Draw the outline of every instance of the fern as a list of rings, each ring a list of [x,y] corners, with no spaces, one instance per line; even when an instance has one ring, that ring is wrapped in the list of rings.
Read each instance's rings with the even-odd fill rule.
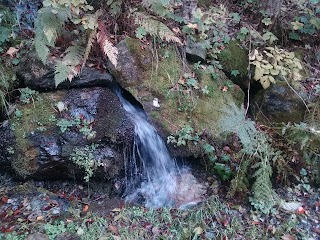
[[[256,169],[254,175],[255,181],[252,187],[252,197],[249,199],[254,207],[264,213],[268,213],[276,202],[275,200],[277,197],[275,193],[272,189],[271,177],[272,173],[272,169],[270,159],[274,157],[274,154],[272,149],[265,134],[257,130],[253,121],[246,119],[244,109],[236,106],[234,102],[228,101],[228,107],[222,110],[224,112],[224,116],[219,123],[220,128],[225,131],[237,134],[243,146],[243,151],[249,158],[245,159],[236,176],[232,181],[229,193],[229,196],[233,196],[237,192],[247,188],[247,184],[246,179],[250,177],[247,170],[252,162],[258,161],[252,168]]]
[[[112,64],[116,67],[117,64],[118,50],[113,44],[110,40],[107,33],[106,33],[104,24],[100,22],[99,23],[99,28],[98,26],[99,31],[97,35],[97,41],[103,51],[107,56]]]
[[[90,34],[88,39],[87,44],[83,58],[83,60],[81,68],[83,68],[85,65],[90,53],[95,39],[97,34],[97,30],[92,30]]]
[[[156,14],[160,16],[164,16],[171,12],[168,9],[169,6],[170,8],[169,0],[167,4],[164,3],[164,1],[154,0],[142,0],[142,4],[146,9],[150,10]]]
[[[66,55],[63,57],[62,61],[58,61],[55,67],[55,85],[58,86],[59,84],[67,79],[70,81],[76,76],[80,73],[80,64],[83,59],[85,52],[85,48],[81,46],[77,45],[75,45],[67,48],[66,52],[65,50]]]
[[[144,28],[145,31],[152,36],[157,37],[164,41],[171,42],[175,42],[181,44],[182,44],[181,40],[164,24],[161,22],[155,19],[154,17],[146,15],[142,13],[136,13],[136,17],[135,20],[136,24],[137,24]]]
[[[62,9],[58,11],[50,7],[46,7],[39,10],[37,17],[35,21],[35,29],[36,33],[35,40],[35,47],[40,60],[44,63],[46,62],[49,51],[50,53],[48,46],[53,47],[59,34],[60,34],[64,25],[67,20],[71,17],[69,9]]]
[[[318,99],[314,102],[309,104],[308,106],[310,110],[310,112],[307,112],[306,116],[305,117],[305,121],[311,128],[318,129],[319,131],[320,127],[320,97],[318,97]]]

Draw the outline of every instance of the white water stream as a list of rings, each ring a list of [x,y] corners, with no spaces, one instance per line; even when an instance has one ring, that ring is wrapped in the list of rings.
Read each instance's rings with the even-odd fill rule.
[[[202,196],[205,192],[204,186],[198,183],[194,176],[185,168],[180,170],[175,161],[170,155],[165,144],[152,125],[147,120],[147,116],[143,110],[134,106],[123,97],[119,90],[117,94],[125,110],[129,115],[135,127],[135,134],[133,154],[129,166],[126,167],[127,180],[126,201],[131,202],[141,202],[147,207],[155,208],[162,207],[180,207],[195,204],[201,201]]]

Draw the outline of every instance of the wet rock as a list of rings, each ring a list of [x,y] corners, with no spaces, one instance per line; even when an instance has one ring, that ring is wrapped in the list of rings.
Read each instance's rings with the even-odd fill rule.
[[[18,78],[22,81],[24,86],[40,91],[46,91],[51,90],[73,88],[80,87],[107,86],[111,86],[115,83],[112,76],[108,72],[104,71],[100,71],[95,69],[86,67],[82,69],[81,73],[79,77],[75,77],[71,82],[67,80],[58,85],[58,87],[55,86],[54,75],[54,69],[53,64],[44,65],[39,59],[35,53],[30,53],[21,59],[21,63],[16,69],[16,73]]]
[[[133,126],[127,116],[117,96],[109,88],[92,87],[94,88],[76,89],[39,94],[39,99],[29,104],[18,104],[17,108],[23,113],[19,117],[15,116],[9,121],[11,127],[1,128],[0,133],[4,136],[0,141],[1,149],[0,164],[6,165],[10,164],[20,178],[49,179],[81,178],[89,171],[94,171],[94,177],[101,179],[109,179],[120,176],[124,168],[124,155],[131,145],[133,140]],[[57,103],[63,103],[65,109],[57,109]],[[6,152],[7,146],[12,146],[11,155]],[[95,161],[94,165],[89,161]]]
[[[297,94],[284,82],[279,82],[274,84],[267,89],[261,91],[256,94],[253,100],[252,106],[256,120],[263,123],[269,123],[267,122],[276,123],[286,123],[290,122],[295,123],[299,123],[303,121],[306,108],[303,102]]]
[[[131,93],[136,100],[140,103],[148,116],[149,120],[165,140],[170,134],[174,135],[185,126],[190,124],[190,119],[192,119],[193,129],[200,132],[205,131],[207,135],[214,136],[220,131],[216,124],[223,115],[221,109],[229,105],[225,104],[229,101],[235,101],[239,107],[243,102],[244,96],[243,91],[226,77],[224,73],[218,70],[216,71],[217,81],[212,81],[212,76],[210,72],[202,69],[196,72],[197,84],[199,84],[199,89],[193,89],[193,95],[192,100],[188,100],[187,91],[182,91],[183,87],[178,82],[183,68],[182,63],[175,48],[168,48],[159,51],[157,59],[153,59],[152,52],[149,46],[142,45],[139,40],[127,38],[117,46],[119,50],[117,68],[111,68],[113,73],[124,88]],[[203,150],[200,144],[196,145],[192,143],[186,147],[170,147],[170,152],[175,156],[180,156],[187,157],[201,154]],[[201,92],[201,88],[205,88],[209,91],[207,95]],[[157,105],[153,104],[155,99],[157,99]],[[181,87],[180,92],[176,89]]]

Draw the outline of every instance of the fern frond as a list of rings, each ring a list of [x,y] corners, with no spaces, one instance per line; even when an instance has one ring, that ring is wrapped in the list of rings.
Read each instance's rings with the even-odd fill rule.
[[[112,64],[116,67],[117,65],[118,54],[118,50],[113,44],[110,40],[103,24],[101,23],[99,23],[99,28],[98,26],[99,31],[97,34],[97,41],[103,51],[107,56]]]
[[[97,34],[97,30],[92,30],[90,34],[88,39],[86,48],[84,54],[82,62],[82,64],[81,68],[83,68],[85,65],[90,53],[94,42]]]
[[[310,112],[307,112],[305,117],[305,121],[309,126],[318,130],[320,129],[320,96],[316,101],[308,105]]]
[[[175,42],[181,44],[182,44],[181,40],[175,35],[173,31],[170,30],[165,24],[160,21],[156,20],[154,17],[146,15],[141,13],[137,13],[137,15],[135,19],[136,24],[137,24],[144,28],[145,31],[152,36],[156,36],[160,38],[162,40],[169,42]]]
[[[65,52],[66,54],[61,61],[57,61],[57,63],[55,67],[55,85],[57,86],[62,82],[68,79],[70,81],[76,76],[80,73],[80,66],[81,62],[83,59],[85,51],[85,48],[81,46],[77,45],[73,45],[73,46],[68,47]]]
[[[48,54],[49,54],[49,50],[48,46],[54,46],[57,38],[61,31],[65,23],[71,16],[70,10],[62,9],[58,11],[50,7],[44,7],[38,11],[37,16],[35,20],[35,33],[36,31],[34,42],[36,51],[41,61],[45,64]]]
[[[166,7],[170,4],[166,4],[162,1],[156,0],[142,0],[142,4],[145,8],[150,10],[156,14],[160,16],[163,16],[170,12],[169,11]]]
[[[69,72],[69,67],[62,61],[58,61],[55,66],[55,74],[54,78],[56,87],[62,82],[66,80],[68,78]]]

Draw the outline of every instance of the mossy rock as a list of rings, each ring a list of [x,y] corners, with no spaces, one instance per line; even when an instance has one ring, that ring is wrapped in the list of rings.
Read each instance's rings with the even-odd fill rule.
[[[223,68],[223,70],[229,79],[233,81],[234,83],[238,85],[243,89],[249,88],[248,87],[249,82],[248,73],[248,64],[249,66],[248,51],[245,49],[241,48],[240,43],[237,41],[230,41],[225,47],[225,48],[219,55],[219,60]],[[239,74],[235,76],[231,75],[232,70],[238,70]]]
[[[199,70],[196,77],[200,88],[192,90],[193,98],[191,101],[185,101],[183,91],[179,93],[176,90],[180,83],[179,82],[183,73],[183,65],[174,47],[167,46],[165,49],[157,49],[157,57],[153,57],[152,52],[148,47],[141,45],[140,40],[128,39],[121,43],[121,48],[127,45],[126,50],[121,50],[122,53],[126,53],[126,56],[118,55],[119,59],[132,57],[133,59],[126,62],[126,67],[129,62],[134,63],[134,67],[139,76],[138,81],[133,81],[124,77],[126,73],[120,71],[116,74],[119,76],[119,81],[142,105],[148,115],[150,120],[164,138],[172,134],[176,134],[180,129],[186,125],[190,125],[198,132],[206,131],[209,135],[214,136],[221,132],[217,124],[223,113],[221,109],[225,108],[228,101],[235,101],[239,107],[243,103],[244,95],[243,91],[237,86],[227,79],[223,72],[217,70],[218,79],[214,81],[209,72]],[[157,107],[152,104],[156,97],[159,101],[160,107]],[[201,89],[206,87],[209,91],[208,95],[203,94]],[[226,91],[224,91],[226,86],[232,86]],[[118,66],[118,69],[124,69],[124,66]],[[194,152],[198,147],[188,152]]]

